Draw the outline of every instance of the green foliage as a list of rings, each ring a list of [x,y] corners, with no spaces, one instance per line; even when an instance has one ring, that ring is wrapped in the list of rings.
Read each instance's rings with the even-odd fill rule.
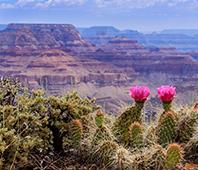
[[[98,110],[98,106],[95,105],[95,101],[81,98],[77,93],[72,93],[65,96],[60,97],[56,97],[52,96],[47,99],[48,112],[49,120],[49,124],[48,126],[51,131],[53,135],[53,145],[54,151],[58,152],[62,152],[64,147],[64,138],[68,138],[66,137],[69,136],[69,125],[72,121],[76,119],[80,119],[84,116],[89,115],[87,114],[94,112],[97,108]]]
[[[174,112],[168,111],[170,112],[165,112],[161,117],[158,123],[157,130],[158,141],[160,145],[161,144],[164,147],[168,145],[170,143],[174,142],[176,135],[176,130],[177,120],[175,115]]]
[[[169,145],[167,150],[165,164],[165,168],[166,170],[170,170],[174,168],[176,165],[176,164],[180,162],[183,157],[183,151],[180,146],[181,145],[179,145],[175,143]]]
[[[0,81],[0,105],[14,105],[16,95],[19,91],[20,89],[21,91],[21,85],[17,79],[10,78],[6,78],[2,77]]]
[[[32,111],[35,110],[29,107],[30,101],[30,97],[28,103],[26,100],[26,95],[22,95],[17,99],[15,95],[14,97],[16,100],[14,105],[9,105],[14,103],[7,102],[0,106],[0,139],[1,147],[0,145],[1,165],[1,169],[14,169],[17,167],[23,167],[27,163],[29,158],[29,154],[34,150],[41,151],[47,149],[45,144],[47,140],[48,142],[49,136],[49,131],[44,126],[46,122],[45,118],[38,113]],[[33,104],[33,101],[30,103]]]
[[[0,161],[1,169],[14,169],[17,167],[23,167],[28,162],[30,153],[47,152],[52,149],[58,152],[63,152],[64,138],[72,137],[71,144],[76,147],[79,146],[82,135],[82,125],[75,120],[81,118],[81,116],[87,115],[98,108],[95,104],[93,100],[83,99],[78,96],[76,92],[62,97],[47,97],[42,90],[33,90],[30,94],[27,89],[23,89],[17,81],[10,79],[2,79],[0,83],[0,142],[1,140],[0,153],[1,157]]]
[[[143,129],[140,123],[136,122],[132,123],[132,124],[129,129],[130,140],[129,145],[134,148],[139,148],[143,146]]]

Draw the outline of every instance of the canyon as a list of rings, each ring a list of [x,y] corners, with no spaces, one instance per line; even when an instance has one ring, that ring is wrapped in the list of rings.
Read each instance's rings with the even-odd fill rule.
[[[22,82],[30,88],[42,88],[46,90],[49,95],[52,94],[58,95],[66,93],[73,90],[77,91],[81,96],[91,98],[96,98],[97,103],[103,106],[106,111],[110,113],[116,112],[131,102],[128,92],[129,87],[133,85],[147,85],[151,88],[152,92],[151,100],[156,100],[156,87],[165,84],[176,85],[178,93],[178,99],[180,103],[184,102],[191,101],[193,97],[197,98],[198,88],[198,54],[197,50],[181,52],[175,47],[162,47],[146,45],[138,41],[144,38],[143,34],[133,31],[127,31],[134,36],[129,37],[123,36],[126,31],[122,32],[122,36],[116,36],[120,31],[112,27],[101,34],[100,30],[96,37],[93,29],[88,31],[84,29],[78,29],[69,24],[9,24],[6,28],[0,31],[0,76],[11,76],[19,78]],[[85,37],[85,31],[88,32]]]
[[[109,40],[116,37],[124,37],[129,39],[136,40],[141,44],[147,47],[157,47],[161,48],[166,47],[173,47],[180,51],[185,52],[187,52],[198,51],[198,30],[194,29],[185,29],[161,30],[163,31],[145,33],[139,32],[135,30],[120,30],[111,26],[94,26],[96,27],[84,28],[78,28],[78,31],[81,33],[82,37],[91,43],[99,45],[108,43]]]

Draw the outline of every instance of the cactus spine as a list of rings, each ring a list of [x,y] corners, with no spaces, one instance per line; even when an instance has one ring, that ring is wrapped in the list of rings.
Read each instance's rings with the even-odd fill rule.
[[[166,155],[165,166],[165,170],[169,170],[175,167],[177,163],[181,162],[180,161],[183,157],[183,151],[181,147],[179,147],[181,146],[175,143],[171,144],[168,147]]]
[[[129,129],[130,141],[129,145],[133,147],[134,148],[139,148],[143,146],[143,129],[140,123],[139,122],[136,122],[132,123]]]
[[[177,121],[175,114],[173,112],[169,111],[170,112],[165,112],[160,119],[159,122],[157,129],[158,141],[164,148],[167,144],[174,142],[173,141],[175,140],[176,132],[176,122],[177,124],[176,119]]]

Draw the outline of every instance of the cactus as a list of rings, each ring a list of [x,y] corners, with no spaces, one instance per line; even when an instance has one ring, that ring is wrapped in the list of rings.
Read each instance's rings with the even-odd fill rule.
[[[104,122],[104,113],[99,110],[96,114],[95,121],[95,122],[97,126],[98,127],[102,127]]]
[[[95,118],[95,123],[97,127],[97,128],[93,136],[92,143],[92,145],[96,145],[100,143],[102,141],[107,140],[111,140],[112,138],[110,132],[110,131],[107,127],[103,125],[104,123],[104,113],[103,113],[100,111],[98,111]]]
[[[172,103],[173,102],[163,102],[163,107],[165,112],[171,111]]]
[[[133,169],[131,167],[132,161],[131,161],[132,159],[129,151],[123,147],[121,146],[119,146],[117,150],[116,154],[114,158],[113,169],[124,170],[129,170]]]
[[[126,144],[129,142],[129,127],[132,123],[137,122],[141,123],[142,122],[141,117],[141,111],[143,107],[144,103],[142,102],[136,102],[135,106],[133,107],[131,106],[124,112],[118,117],[114,125],[113,129],[114,133],[117,138],[119,142],[122,142]]]
[[[185,154],[184,158],[189,161],[195,164],[198,164],[198,152],[197,154],[198,148],[198,136],[197,138],[198,133],[195,133],[194,135],[185,146],[184,149]]]
[[[170,170],[176,166],[176,164],[180,162],[180,161],[183,157],[183,151],[181,147],[179,147],[181,146],[175,143],[171,144],[168,147],[166,155],[165,166],[165,170]]]
[[[102,141],[107,140],[111,140],[112,138],[110,132],[108,128],[104,126],[101,127],[96,129],[95,133],[94,133],[92,141],[92,145],[96,145],[100,143]]]
[[[161,118],[160,118],[156,131],[157,129],[158,142],[164,147],[168,144],[173,142],[175,140],[176,134],[176,126],[177,120],[175,115],[174,112],[172,112],[168,111],[170,112],[165,112]]]
[[[145,170],[162,170],[164,168],[166,153],[165,155],[165,150],[159,145],[154,145],[150,147],[148,147],[150,148],[146,150],[143,154],[143,159],[142,157],[143,165],[144,165],[142,169]]]
[[[139,148],[143,146],[143,129],[140,123],[139,122],[136,122],[132,123],[129,129],[129,133],[130,137],[129,145],[134,148]]]
[[[70,123],[69,128],[69,138],[71,141],[72,146],[75,148],[81,147],[80,146],[83,133],[83,129],[82,125],[81,120],[77,119],[75,120],[74,120]]]
[[[148,126],[147,127],[145,130],[145,143],[148,147],[148,145],[152,145],[156,143],[157,143],[158,139],[157,135],[156,134],[156,128],[154,124],[152,124]]]
[[[109,167],[113,166],[114,159],[116,152],[117,147],[118,149],[118,145],[114,142],[109,140],[105,140],[107,141],[104,141],[99,145],[95,148],[91,148],[93,152],[94,149],[94,151],[91,155],[91,159],[93,162],[101,165],[102,164],[107,165],[105,166]]]
[[[197,124],[198,116],[198,115],[193,112],[188,114],[182,115],[181,114],[179,121],[178,120],[177,133],[176,142],[181,143],[187,143],[193,135],[194,131],[195,132]]]

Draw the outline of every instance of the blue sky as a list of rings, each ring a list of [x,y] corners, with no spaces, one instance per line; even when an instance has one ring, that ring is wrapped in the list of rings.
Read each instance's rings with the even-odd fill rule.
[[[178,28],[191,29],[198,29],[198,0],[0,0],[0,23],[6,24],[9,23],[69,23],[79,27],[87,27],[96,25],[100,26],[111,25],[121,29],[133,29],[141,31],[156,31],[166,29]]]

